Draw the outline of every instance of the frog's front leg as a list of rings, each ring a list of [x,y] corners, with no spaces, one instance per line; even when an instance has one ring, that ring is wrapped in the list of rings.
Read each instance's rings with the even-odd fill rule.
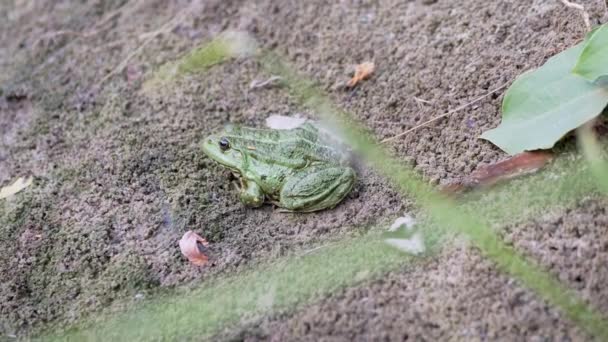
[[[253,207],[258,207],[262,205],[264,201],[264,194],[261,188],[257,183],[253,181],[241,180],[241,187],[240,198],[241,202],[248,206]]]
[[[280,193],[279,203],[281,207],[293,211],[310,212],[334,207],[350,192],[355,182],[356,175],[352,168],[341,166],[319,166],[302,170],[290,178],[283,186]]]

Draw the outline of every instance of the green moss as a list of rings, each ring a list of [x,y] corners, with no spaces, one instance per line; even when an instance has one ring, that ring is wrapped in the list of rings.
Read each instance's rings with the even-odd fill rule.
[[[196,48],[183,57],[175,61],[162,66],[147,80],[141,85],[145,92],[150,93],[153,89],[162,88],[168,86],[175,78],[184,74],[198,72],[203,72],[212,66],[222,62],[231,57],[231,53],[229,47],[223,39],[216,39],[197,48]]]
[[[195,49],[177,62],[177,69],[178,73],[186,73],[203,72],[212,66],[222,62],[231,56],[231,51],[227,43],[221,39],[216,39]]]
[[[203,44],[192,50],[184,56],[174,62],[168,63],[160,67],[143,85],[144,92],[150,93],[151,89],[161,88],[168,85],[173,80],[177,77],[192,73],[201,73],[206,71],[211,67],[232,58],[243,56],[253,56],[257,51],[257,46],[254,40],[246,34],[241,32],[226,32],[213,40]]]

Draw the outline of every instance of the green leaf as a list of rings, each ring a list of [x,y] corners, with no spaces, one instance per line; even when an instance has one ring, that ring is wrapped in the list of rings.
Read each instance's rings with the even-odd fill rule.
[[[608,77],[608,25],[602,25],[594,30],[588,39],[572,72],[592,82],[596,82],[603,77]]]
[[[572,67],[576,62],[585,46],[583,42],[551,58],[539,69],[520,75],[507,91],[503,101],[503,119],[499,126],[482,134],[481,138],[490,141],[511,155],[528,150],[549,149],[560,139],[570,131],[599,115],[608,103],[608,89],[591,83],[582,78],[571,73]]]

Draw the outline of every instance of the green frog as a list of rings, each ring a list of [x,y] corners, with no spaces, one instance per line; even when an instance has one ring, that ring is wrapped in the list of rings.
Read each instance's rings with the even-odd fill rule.
[[[311,212],[334,207],[352,190],[357,175],[350,166],[350,155],[338,142],[322,132],[314,124],[306,123],[298,127],[286,130],[270,129],[259,129],[233,125],[229,125],[221,132],[205,138],[202,144],[203,152],[210,158],[231,170],[241,182],[240,199],[246,205],[259,208],[266,200],[288,211]]]

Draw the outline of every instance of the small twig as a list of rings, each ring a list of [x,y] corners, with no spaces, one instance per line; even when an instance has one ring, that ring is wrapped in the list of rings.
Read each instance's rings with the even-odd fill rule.
[[[163,27],[160,27],[162,28],[152,31],[143,33],[138,36],[138,39],[143,40],[147,39],[151,37],[153,38],[157,36],[162,33],[166,33],[167,31],[167,29]]]
[[[90,50],[92,54],[96,54],[101,52],[104,50],[113,48],[119,46],[123,45],[130,37],[126,37],[128,38],[122,38],[106,43],[99,45],[94,48]]]
[[[426,104],[432,104],[432,102],[427,100],[422,99],[414,96],[413,99],[418,102]]]
[[[573,3],[567,0],[559,0],[562,4],[569,8],[571,8],[579,11],[580,12],[587,30],[587,31],[591,31],[591,28],[590,17],[588,13],[585,9],[584,6],[579,4]]]
[[[262,81],[258,80],[253,80],[250,84],[248,89],[252,90],[260,88],[275,86],[276,82],[282,80],[282,77],[274,75],[269,78],[265,80]]]
[[[480,97],[475,99],[472,101],[431,119],[416,126],[408,130],[398,134],[392,137],[382,140],[381,143],[385,143],[396,139],[404,135],[416,130],[442,118],[446,117],[461,110],[470,106],[482,100],[492,94],[506,87],[512,81],[509,81],[496,88],[492,90]]]
[[[329,243],[324,245],[323,245],[312,248],[302,252],[299,256],[302,257],[309,254],[313,253],[321,249],[334,245],[336,243]]]
[[[37,38],[32,45],[34,47],[41,45],[43,41],[47,40],[51,40],[63,36],[68,37],[72,36],[76,39],[83,38],[87,38],[96,35],[100,30],[94,30],[86,32],[81,32],[70,30],[60,30],[46,33]]]
[[[65,35],[80,36],[87,36],[90,34],[75,31],[71,30],[58,30],[60,31],[55,31],[49,32],[44,34],[39,37],[39,40],[53,38],[57,36]]]

